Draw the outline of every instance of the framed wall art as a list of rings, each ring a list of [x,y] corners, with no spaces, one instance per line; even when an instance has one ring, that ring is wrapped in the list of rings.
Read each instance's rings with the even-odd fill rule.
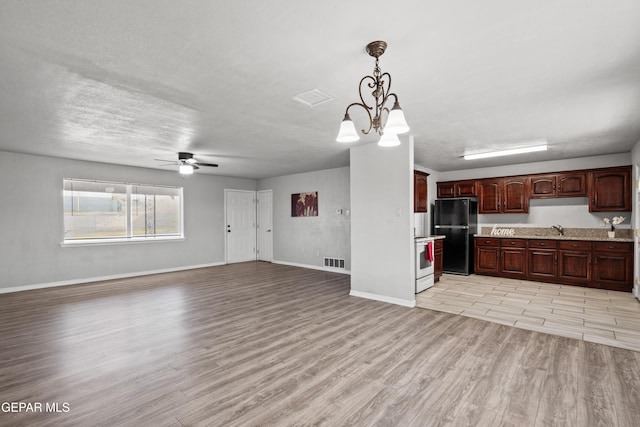
[[[314,192],[296,193],[291,195],[291,217],[301,217],[318,216],[318,191]]]

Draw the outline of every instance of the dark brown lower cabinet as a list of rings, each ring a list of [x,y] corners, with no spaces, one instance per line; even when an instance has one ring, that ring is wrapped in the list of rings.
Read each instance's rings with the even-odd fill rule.
[[[499,238],[474,238],[475,252],[474,268],[476,273],[480,274],[495,275],[499,274],[500,269],[499,265],[500,255]]]
[[[501,247],[501,252],[500,271],[502,275],[510,277],[523,278],[526,276],[526,249],[522,248]]]
[[[585,241],[561,241],[559,244],[559,272],[558,277],[560,281],[578,285],[587,286],[591,282],[592,274],[592,243]]]
[[[480,274],[519,278],[555,283],[630,292],[633,286],[633,244],[626,242],[605,242],[496,238],[475,238],[475,272]]]
[[[633,269],[633,243],[594,243],[593,266],[593,279],[588,286],[592,287],[622,291],[632,291]]]
[[[558,270],[557,263],[558,251],[553,249],[529,249],[528,254],[528,276],[532,279],[541,279],[556,278]]]
[[[434,242],[434,281],[438,281],[441,276],[442,276],[443,272],[443,239],[436,239]]]

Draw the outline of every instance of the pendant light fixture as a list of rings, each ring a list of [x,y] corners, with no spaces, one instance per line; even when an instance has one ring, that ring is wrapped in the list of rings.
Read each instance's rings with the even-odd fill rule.
[[[336,139],[337,142],[353,142],[360,139],[354,124],[349,115],[349,109],[354,106],[362,107],[366,111],[370,121],[368,129],[361,130],[364,135],[369,134],[372,130],[379,134],[381,138],[378,143],[381,146],[392,146],[399,145],[400,141],[397,135],[408,132],[410,130],[398,101],[396,93],[390,93],[391,77],[389,73],[383,73],[379,67],[379,57],[385,52],[387,45],[385,41],[374,41],[367,45],[366,50],[369,55],[375,58],[375,66],[372,75],[365,76],[361,79],[359,87],[360,102],[355,102],[349,105],[346,109],[344,118],[340,126],[339,133]],[[373,101],[371,105],[364,100],[363,93],[363,86],[366,82],[365,91],[372,90]],[[394,102],[390,111],[387,102],[392,96]],[[387,113],[387,122],[383,125],[383,113]]]

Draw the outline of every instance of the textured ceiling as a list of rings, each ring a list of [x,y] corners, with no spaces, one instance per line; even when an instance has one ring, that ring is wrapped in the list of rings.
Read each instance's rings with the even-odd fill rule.
[[[0,1],[0,150],[156,168],[157,158],[174,159],[179,151],[191,151],[202,161],[221,164],[206,173],[257,178],[349,165],[348,145],[334,141],[346,105],[358,99],[357,87],[361,77],[372,72],[374,62],[363,50],[368,42],[381,39],[390,45],[379,61],[383,72],[389,72],[414,136],[416,163],[441,171],[622,152],[628,152],[640,138],[640,2],[636,0],[552,1],[358,1],[244,0],[239,2],[130,0],[28,1]],[[538,139],[549,140],[548,152],[476,161],[461,160],[463,153],[513,147]],[[312,108],[292,100],[293,96],[317,88],[336,99]],[[351,114],[357,126],[364,126],[361,115]],[[358,143],[373,143],[376,138],[367,136]]]

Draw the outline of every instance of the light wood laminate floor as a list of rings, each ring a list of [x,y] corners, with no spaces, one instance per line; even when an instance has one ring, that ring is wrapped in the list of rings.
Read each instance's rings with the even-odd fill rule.
[[[640,351],[640,302],[631,293],[503,278],[477,275],[464,276],[445,274],[435,286],[417,295],[416,300],[418,307],[458,314],[525,329]]]
[[[294,267],[254,262],[114,281],[0,295],[0,394],[2,402],[68,402],[68,413],[0,413],[0,425],[21,426],[200,426],[298,426],[302,425],[355,426],[504,425],[637,426],[640,415],[640,353],[599,344],[510,327],[504,325],[438,311],[403,307],[349,296],[349,276]]]

